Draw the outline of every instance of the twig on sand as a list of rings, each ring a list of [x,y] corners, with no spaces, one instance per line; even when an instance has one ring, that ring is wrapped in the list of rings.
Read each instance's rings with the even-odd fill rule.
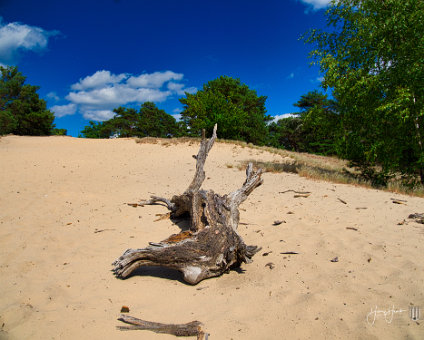
[[[158,333],[164,333],[174,335],[180,337],[197,336],[198,340],[208,339],[208,334],[202,330],[202,323],[198,321],[194,321],[184,324],[166,324],[142,320],[128,315],[121,314],[120,318],[118,320],[128,324],[131,326],[116,326],[120,330],[149,330]]]
[[[337,198],[341,203],[346,204],[347,204],[347,202],[339,198]]]
[[[293,192],[296,194],[303,195],[307,195],[312,193],[307,191],[301,192],[303,191],[297,191],[290,189],[291,190],[286,190],[278,193],[282,193]]]
[[[404,200],[391,198],[392,202],[392,203],[397,204],[402,204],[406,205],[406,202],[408,201]]]

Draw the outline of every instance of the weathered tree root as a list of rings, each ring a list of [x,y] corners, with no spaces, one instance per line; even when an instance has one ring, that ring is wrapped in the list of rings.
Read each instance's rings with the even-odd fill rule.
[[[172,218],[188,214],[190,218],[190,230],[174,235],[159,243],[151,243],[148,247],[141,249],[129,249],[113,263],[115,275],[120,278],[126,278],[136,269],[143,266],[160,266],[178,270],[183,273],[185,281],[191,284],[196,284],[204,279],[221,275],[244,262],[249,263],[254,254],[261,249],[255,246],[247,246],[237,232],[237,228],[239,221],[239,206],[255,188],[262,184],[261,169],[254,171],[251,163],[246,170],[246,180],[241,188],[227,195],[221,196],[211,190],[207,191],[200,189],[205,177],[203,168],[208,154],[216,138],[216,124],[212,136],[209,140],[202,138],[200,149],[196,158],[196,171],[193,181],[184,193],[169,200],[164,198],[152,196],[150,200],[138,203],[142,206],[159,203],[164,203],[171,212]]]
[[[202,323],[198,321],[194,321],[184,324],[166,324],[142,320],[128,315],[121,315],[118,320],[128,324],[131,326],[117,326],[117,329],[122,330],[149,330],[158,333],[164,333],[174,335],[180,337],[197,336],[198,340],[208,339],[208,334],[202,330]]]

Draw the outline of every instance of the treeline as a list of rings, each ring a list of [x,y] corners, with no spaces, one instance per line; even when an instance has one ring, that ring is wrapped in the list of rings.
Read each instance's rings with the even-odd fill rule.
[[[87,138],[134,137],[177,137],[186,136],[199,137],[204,129],[211,134],[214,124],[219,124],[219,137],[223,139],[238,140],[257,145],[264,145],[301,152],[307,152],[325,155],[337,155],[336,138],[340,123],[340,117],[337,111],[337,104],[335,100],[331,100],[324,94],[317,91],[310,92],[302,96],[294,105],[300,111],[291,114],[286,118],[274,122],[273,117],[266,114],[265,102],[267,98],[263,96],[259,96],[246,85],[230,77],[222,76],[205,84],[202,89],[195,94],[188,94],[180,100],[184,107],[180,121],[176,121],[174,117],[159,109],[151,102],[145,102],[139,109],[120,107],[113,110],[115,115],[112,119],[102,122],[90,122],[81,132],[81,136]]]
[[[82,137],[89,138],[129,137],[159,137],[164,138],[174,136],[176,137],[184,135],[183,129],[181,129],[182,125],[176,121],[174,117],[161,110],[152,102],[145,102],[138,111],[133,108],[120,107],[113,110],[115,114],[112,119],[102,122],[96,122],[90,121],[88,125],[81,131]]]

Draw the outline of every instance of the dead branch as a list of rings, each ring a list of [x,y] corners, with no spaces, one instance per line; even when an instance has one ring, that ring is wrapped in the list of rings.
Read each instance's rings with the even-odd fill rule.
[[[198,321],[194,321],[184,324],[166,324],[142,320],[128,315],[121,315],[118,320],[128,324],[131,326],[117,326],[117,329],[122,330],[149,330],[158,333],[164,333],[174,335],[180,337],[197,336],[197,339],[204,339],[205,333],[202,329],[202,323]]]
[[[129,249],[113,263],[116,276],[122,278],[126,278],[139,267],[148,266],[160,266],[178,270],[183,273],[185,282],[196,284],[204,279],[221,275],[230,269],[239,266],[243,263],[249,263],[256,252],[260,250],[257,246],[247,246],[237,232],[239,220],[239,205],[244,202],[254,189],[262,184],[262,169],[254,170],[253,165],[249,164],[246,170],[246,179],[241,188],[227,195],[221,196],[211,191],[201,190],[201,186],[205,178],[204,165],[209,152],[217,137],[217,126],[215,125],[211,139],[202,138],[199,151],[196,157],[196,171],[193,179],[187,190],[181,195],[172,196],[171,200],[154,196],[149,200],[140,202],[141,206],[160,203],[164,203],[171,212],[171,218],[188,215],[190,219],[190,230],[172,236],[165,240],[158,243],[149,242],[150,246],[140,249]]]

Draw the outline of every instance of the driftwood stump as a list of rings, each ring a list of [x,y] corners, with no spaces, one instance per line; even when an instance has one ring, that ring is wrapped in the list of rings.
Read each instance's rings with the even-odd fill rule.
[[[136,269],[143,266],[160,266],[175,269],[183,273],[185,281],[191,284],[196,284],[207,278],[219,276],[242,263],[250,263],[252,256],[261,249],[256,246],[247,246],[237,231],[239,220],[239,206],[255,188],[262,184],[261,174],[262,170],[253,170],[253,165],[249,164],[246,170],[246,179],[241,188],[227,195],[221,196],[211,191],[200,190],[205,177],[204,166],[207,156],[215,141],[217,126],[215,125],[211,139],[202,138],[200,148],[196,157],[196,170],[194,178],[188,188],[182,195],[174,196],[170,199],[152,196],[150,200],[141,202],[137,205],[143,206],[161,203],[167,206],[171,213],[171,217],[176,218],[187,214],[190,219],[190,229],[171,236],[167,239],[158,243],[151,243],[148,247],[141,249],[129,249],[113,263],[115,276],[125,279]]]

